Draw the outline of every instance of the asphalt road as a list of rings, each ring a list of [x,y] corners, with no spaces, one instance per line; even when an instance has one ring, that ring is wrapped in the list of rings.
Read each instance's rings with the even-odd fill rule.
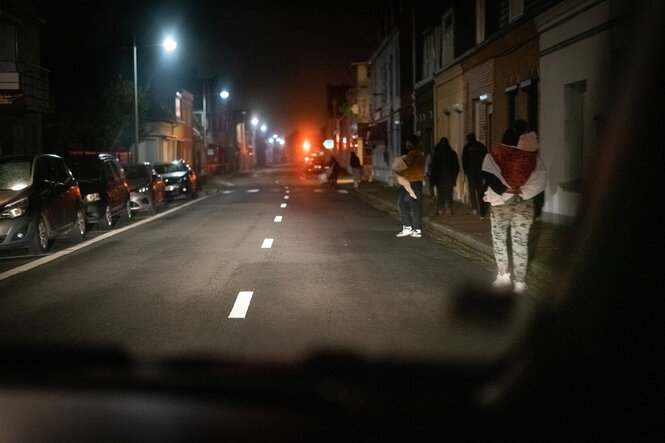
[[[332,189],[287,168],[270,168],[239,176],[220,188],[196,199],[174,202],[152,217],[142,216],[107,233],[91,231],[83,243],[56,242],[52,251],[44,257],[17,257],[0,259],[0,344],[27,345],[41,344],[119,349],[141,359],[203,355],[222,356],[233,359],[292,359],[323,350],[408,359],[485,360],[501,354],[519,332],[519,322],[490,323],[460,317],[455,300],[465,286],[490,282],[493,271],[449,249],[432,237],[395,238],[399,225],[393,217],[374,208],[344,189]]]

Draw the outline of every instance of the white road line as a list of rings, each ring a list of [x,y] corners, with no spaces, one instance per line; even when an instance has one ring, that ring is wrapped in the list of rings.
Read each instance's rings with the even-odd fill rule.
[[[229,194],[235,192],[232,190],[225,190],[221,192],[224,194]]]
[[[285,208],[287,207],[287,203],[282,203],[280,206],[280,208]]]
[[[286,195],[284,197],[285,200],[289,199],[289,197],[290,196]]]
[[[253,291],[240,291],[237,296],[236,300],[228,318],[245,318],[246,314],[248,310],[251,299],[253,295]]]
[[[273,243],[273,239],[271,238],[265,238],[263,242],[261,248],[271,248]]]
[[[348,194],[348,191],[346,190],[338,190],[337,192],[341,194]]]
[[[52,261],[95,243],[150,222],[182,209],[192,204],[197,203],[209,197],[210,196],[203,196],[174,208],[154,215],[149,218],[131,224],[119,229],[115,229],[99,236],[76,245],[33,261],[0,274],[0,280],[22,273]]]
[[[323,192],[323,190],[318,188],[315,188],[314,191],[315,193],[319,193]]]
[[[277,223],[282,222],[282,216],[275,216],[274,221],[275,222]]]
[[[249,189],[245,192],[250,193],[257,193],[261,190],[257,189]]]
[[[285,193],[288,194],[290,193],[290,190],[286,189],[288,190],[285,190]]]

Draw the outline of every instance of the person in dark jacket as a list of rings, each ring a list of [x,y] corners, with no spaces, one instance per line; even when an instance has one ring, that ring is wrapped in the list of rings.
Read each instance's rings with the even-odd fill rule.
[[[443,136],[435,147],[432,162],[431,174],[432,182],[437,189],[437,214],[441,214],[445,209],[446,215],[452,215],[453,203],[453,192],[459,172],[460,168],[459,160],[457,154],[451,147],[447,138]]]
[[[477,140],[474,133],[467,134],[467,142],[463,149],[462,156],[462,166],[468,182],[469,196],[474,213],[479,215],[481,219],[485,216],[487,205],[483,200],[483,195],[485,190],[482,169],[482,164],[487,152],[486,146]]]
[[[328,182],[331,187],[336,187],[337,183],[338,176],[341,169],[341,166],[333,154],[328,163],[328,167],[330,168]]]

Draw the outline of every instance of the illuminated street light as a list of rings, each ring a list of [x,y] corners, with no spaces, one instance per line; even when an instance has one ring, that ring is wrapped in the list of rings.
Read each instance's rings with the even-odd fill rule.
[[[228,99],[230,94],[227,90],[222,90],[219,95],[224,100]]]
[[[164,40],[163,45],[163,46],[166,50],[171,51],[175,50],[177,46],[177,42],[170,37],[168,37]]]

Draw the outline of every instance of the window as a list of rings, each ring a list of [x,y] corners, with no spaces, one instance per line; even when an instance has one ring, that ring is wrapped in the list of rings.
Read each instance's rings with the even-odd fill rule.
[[[453,20],[453,15],[451,10],[443,16],[442,23],[442,34],[441,32],[442,40],[441,49],[440,68],[443,68],[451,64],[454,57],[454,43]]]
[[[486,29],[485,24],[486,20],[485,9],[485,0],[476,0],[476,43],[479,44],[485,40],[485,33]]]
[[[510,16],[510,20],[511,22],[519,18],[523,15],[524,11],[524,0],[510,0],[510,13],[509,11]]]
[[[434,31],[430,29],[424,33],[423,40],[423,56],[422,77],[425,78],[433,75],[435,70],[434,63],[436,57],[435,40],[435,36]]]
[[[517,112],[516,113],[517,99],[517,95],[518,89],[517,85],[512,85],[505,89],[507,96],[508,112],[506,124],[507,128],[516,118]]]

